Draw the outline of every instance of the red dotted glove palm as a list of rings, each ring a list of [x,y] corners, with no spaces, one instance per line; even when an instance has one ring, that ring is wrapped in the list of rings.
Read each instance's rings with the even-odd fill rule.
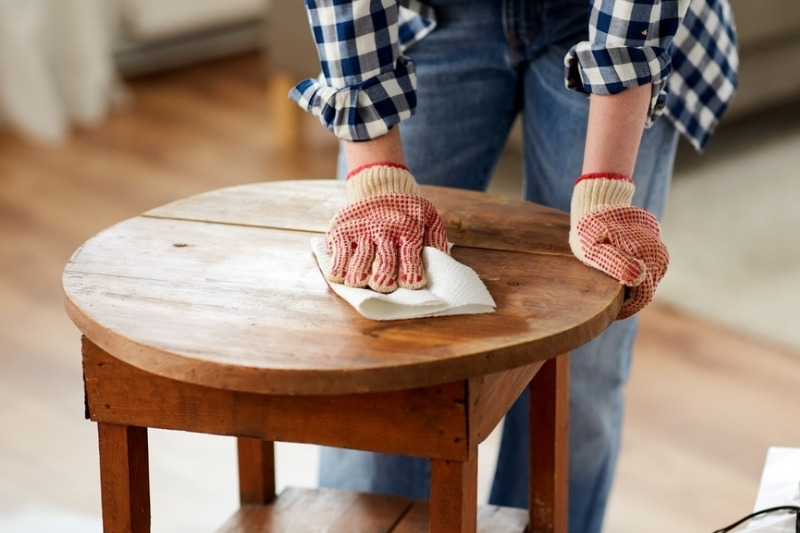
[[[417,185],[410,173],[404,166],[380,164],[360,168],[352,172],[347,181],[348,196],[353,202],[337,213],[331,223],[325,239],[326,247],[333,259],[330,272],[326,275],[329,281],[355,287],[369,287],[378,292],[385,293],[393,292],[398,286],[417,290],[427,284],[421,256],[423,247],[432,246],[447,253],[448,247],[444,226],[433,204],[419,195]]]
[[[624,319],[636,313],[651,302],[658,284],[666,272],[670,256],[660,237],[660,229],[657,219],[647,210],[629,205],[633,195],[633,182],[627,177],[615,175],[587,175],[581,177],[576,184],[572,201],[570,243],[574,254],[584,263],[608,274],[618,280],[627,287],[625,300],[616,319]]]

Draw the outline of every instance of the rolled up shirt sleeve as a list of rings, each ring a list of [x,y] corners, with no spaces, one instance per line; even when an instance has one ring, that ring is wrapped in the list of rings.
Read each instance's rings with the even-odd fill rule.
[[[318,78],[302,80],[290,93],[290,98],[303,108],[317,116],[326,127],[342,140],[363,141],[383,135],[396,124],[412,115],[416,105],[416,76],[413,62],[402,54],[403,48],[432,29],[434,21],[417,16],[411,17],[404,13],[396,0],[306,0],[308,15],[321,63],[321,73]]]
[[[593,0],[590,15],[589,40],[581,42],[572,47],[565,58],[565,81],[568,88],[589,94],[610,95],[619,93],[629,88],[652,84],[652,95],[648,118],[648,125],[661,114],[666,104],[666,83],[671,70],[671,47],[689,0]]]

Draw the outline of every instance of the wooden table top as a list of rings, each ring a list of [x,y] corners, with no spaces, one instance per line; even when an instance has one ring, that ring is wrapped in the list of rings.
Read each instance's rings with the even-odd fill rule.
[[[325,231],[331,218],[346,202],[343,183],[333,180],[301,180],[258,183],[220,189],[169,204],[120,223],[91,238],[76,251],[65,268],[62,279],[67,313],[85,336],[112,355],[136,367],[161,376],[210,387],[270,394],[333,394],[397,390],[443,383],[518,367],[564,353],[591,340],[612,322],[621,304],[622,288],[617,281],[576,261],[567,244],[569,220],[565,213],[522,201],[476,192],[425,186],[422,193],[435,204],[445,222],[454,258],[476,270],[497,303],[496,313],[379,322],[365,319],[329,288],[311,252],[310,238]]]

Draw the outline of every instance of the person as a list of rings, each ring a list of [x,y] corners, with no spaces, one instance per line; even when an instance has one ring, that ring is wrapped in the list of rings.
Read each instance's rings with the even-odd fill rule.
[[[426,200],[419,195],[418,183],[482,190],[487,187],[517,115],[522,118],[524,199],[571,212],[570,245],[577,258],[626,284],[626,298],[617,321],[594,341],[572,352],[570,394],[569,530],[574,533],[600,532],[619,450],[624,391],[637,324],[635,313],[649,302],[669,262],[657,221],[664,209],[680,133],[701,151],[736,91],[736,36],[728,0],[306,0],[307,13],[322,65],[319,78],[300,81],[289,97],[316,116],[342,141],[338,175],[346,180],[350,204],[336,215],[326,241],[335,258],[329,280],[389,293],[399,286],[417,288],[426,284],[418,253],[423,245],[441,245],[442,234]],[[321,456],[320,485],[424,498],[429,490],[429,463],[415,458],[324,448]],[[506,415],[490,504],[527,507],[527,392]]]

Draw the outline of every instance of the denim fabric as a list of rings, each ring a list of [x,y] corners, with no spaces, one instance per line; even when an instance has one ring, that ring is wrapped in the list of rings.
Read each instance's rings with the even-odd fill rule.
[[[573,185],[581,170],[589,99],[563,87],[563,58],[570,46],[584,37],[588,14],[587,1],[539,0],[470,1],[460,6],[446,0],[446,6],[435,3],[439,23],[437,29],[407,52],[418,65],[418,107],[416,115],[400,125],[408,165],[420,183],[484,190],[487,186],[516,116],[522,115],[524,146],[524,198],[568,211]],[[595,340],[571,353],[569,519],[571,533],[595,533],[600,532],[619,450],[624,387],[629,375],[631,352],[637,324],[636,317],[615,323]],[[423,459],[326,448],[322,449],[320,483],[325,486],[425,498],[429,489],[429,462]],[[528,396],[525,392],[506,417],[497,468],[489,503],[527,508],[528,420]],[[677,142],[677,131],[668,120],[660,120],[645,131],[634,175],[636,187],[634,202],[660,217],[664,208]],[[342,159],[339,174],[347,174]]]

